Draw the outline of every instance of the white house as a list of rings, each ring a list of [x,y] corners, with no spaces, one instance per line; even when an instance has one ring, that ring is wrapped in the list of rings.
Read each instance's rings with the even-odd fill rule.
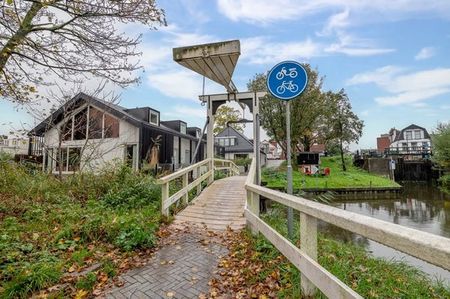
[[[390,142],[390,150],[397,150],[400,152],[408,152],[429,151],[431,148],[431,139],[429,134],[425,128],[419,126],[412,124],[405,128],[400,131],[395,129],[391,129],[389,133]]]
[[[2,153],[6,153],[14,156],[15,155],[24,155],[28,154],[29,144],[29,138],[27,137],[9,136],[0,136],[0,152]]]
[[[253,141],[248,139],[247,137],[230,126],[226,128],[215,136],[215,142],[217,146],[224,148],[225,158],[230,160],[246,158],[254,158],[253,147]],[[265,165],[267,160],[264,144],[262,143],[260,148],[261,156],[260,154],[261,165]]]
[[[79,170],[91,170],[95,171],[112,162],[117,161],[126,163],[134,169],[138,169],[144,161],[149,161],[151,150],[159,138],[159,164],[174,169],[190,164],[193,159],[194,151],[199,140],[199,128],[187,128],[185,123],[181,121],[164,122],[160,120],[160,112],[150,107],[144,107],[129,109],[80,93],[54,112],[45,120],[28,133],[32,136],[42,136],[44,147],[44,170],[57,173],[61,167],[63,173],[72,173]],[[205,155],[205,140],[201,140],[202,145],[197,156],[197,160],[202,160]],[[176,122],[184,125],[175,126]]]

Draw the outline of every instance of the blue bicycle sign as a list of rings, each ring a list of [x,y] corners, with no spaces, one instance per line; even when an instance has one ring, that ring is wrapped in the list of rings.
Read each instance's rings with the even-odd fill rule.
[[[267,77],[267,86],[270,93],[275,97],[284,100],[290,100],[296,97],[302,93],[306,87],[307,83],[307,75],[306,71],[300,63],[293,61],[284,61],[274,66],[269,73]]]

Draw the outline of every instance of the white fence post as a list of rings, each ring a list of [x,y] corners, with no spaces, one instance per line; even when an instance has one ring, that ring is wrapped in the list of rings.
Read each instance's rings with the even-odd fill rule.
[[[164,204],[169,197],[169,182],[162,184],[161,189],[162,187],[162,193],[161,204],[162,214],[165,216],[169,216],[169,208],[164,208]]]
[[[304,213],[300,212],[300,249],[308,255],[312,259],[317,261],[317,219]],[[301,274],[301,281],[302,297],[312,297],[316,293],[316,289],[314,285],[305,275]]]
[[[188,184],[188,178],[189,172],[187,172],[183,175],[182,184],[182,188],[187,188]],[[186,192],[184,196],[184,201],[186,205],[189,201],[189,190],[186,190]]]
[[[202,189],[202,183],[201,181],[197,187],[197,196],[201,193]],[[201,177],[201,167],[198,167],[197,170],[197,179]]]

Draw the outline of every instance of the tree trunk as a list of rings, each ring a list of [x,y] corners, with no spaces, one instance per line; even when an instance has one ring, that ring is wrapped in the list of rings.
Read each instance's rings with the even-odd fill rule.
[[[344,160],[343,144],[342,139],[339,139],[340,149],[341,158],[342,168],[344,172],[346,171],[345,158]]]
[[[42,9],[43,5],[41,2],[34,2],[28,11],[21,23],[20,26],[13,36],[12,36],[1,50],[0,53],[0,71],[4,70],[4,69],[9,58],[16,47],[22,44],[23,41],[32,28],[32,23],[33,19],[38,13]]]

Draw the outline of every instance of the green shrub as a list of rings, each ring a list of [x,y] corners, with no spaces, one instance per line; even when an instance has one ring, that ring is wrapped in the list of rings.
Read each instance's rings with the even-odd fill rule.
[[[79,289],[87,290],[88,291],[92,290],[97,280],[97,277],[95,273],[91,272],[90,272],[86,274],[86,275],[79,278],[76,284],[76,288]]]
[[[4,285],[4,291],[3,296],[6,298],[22,298],[26,297],[34,291],[50,286],[55,283],[58,282],[61,276],[61,267],[59,261],[53,258],[41,261],[33,264],[29,264],[15,273],[14,277]]]
[[[450,193],[450,173],[439,178],[439,183],[440,183],[442,188],[445,192]]]

